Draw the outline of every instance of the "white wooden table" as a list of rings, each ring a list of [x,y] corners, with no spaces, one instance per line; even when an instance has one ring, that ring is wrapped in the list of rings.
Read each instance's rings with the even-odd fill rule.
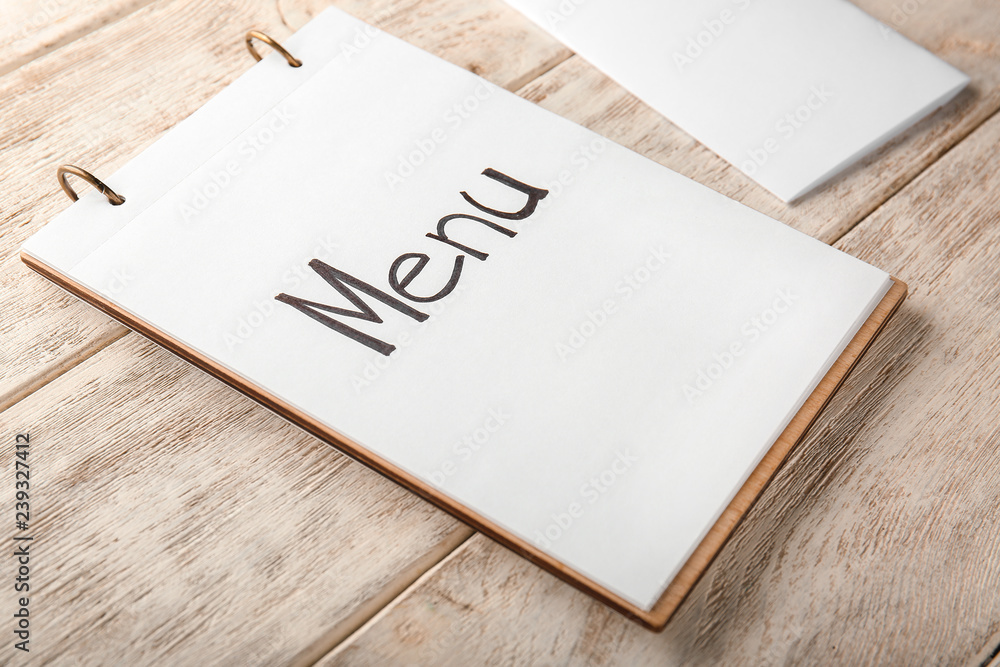
[[[31,432],[32,548],[31,654],[13,649],[13,558],[0,569],[0,662],[103,665],[671,664],[990,664],[1000,646],[1000,122],[1000,8],[998,0],[856,0],[864,9],[971,75],[974,85],[955,102],[797,206],[785,206],[498,0],[336,0],[341,8],[786,223],[886,269],[910,284],[910,298],[760,499],[662,635],[642,629],[164,352],[26,270],[16,255],[21,243],[68,203],[54,181],[55,166],[68,161],[110,174],[251,66],[241,35],[254,26],[280,39],[305,23],[331,0],[0,0],[0,397],[5,535],[14,537],[14,434]]]

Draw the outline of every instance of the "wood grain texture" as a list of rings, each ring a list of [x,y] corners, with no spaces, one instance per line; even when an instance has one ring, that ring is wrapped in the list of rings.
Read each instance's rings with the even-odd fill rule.
[[[1000,108],[1000,3],[984,0],[912,0],[906,3],[889,0],[864,0],[856,4],[908,37],[971,76],[973,85],[957,99],[846,172],[793,205],[786,205],[630,94],[577,55],[520,91],[523,96],[724,194],[828,243],[835,241]],[[907,15],[898,7],[917,7]],[[865,99],[851,102],[864,106]]]
[[[20,244],[69,203],[55,182],[55,168],[62,162],[77,163],[105,178],[205,102],[253,64],[242,43],[243,32],[250,27],[264,28],[280,40],[330,2],[311,0],[282,0],[280,8],[275,2],[170,0],[156,3],[0,79],[0,121],[7,131],[0,136],[0,153],[3,157],[4,187],[0,195],[0,306],[5,316],[0,321],[0,410],[123,335],[125,330],[63,294],[12,261]],[[435,0],[428,2],[338,3],[361,18],[369,18],[388,32],[417,43],[503,86],[511,87],[569,55],[569,51],[530,26],[499,0],[469,5],[459,0]],[[164,48],[164,44],[174,44],[184,34],[184,47]],[[516,43],[516,58],[503,55]]]
[[[453,531],[470,531],[419,499],[257,407],[252,402],[136,336],[128,336],[3,413],[3,433],[31,432],[30,466],[34,516],[31,525],[33,565],[31,659],[55,664],[190,665],[199,664],[282,665],[389,585],[398,574],[443,542],[454,549]],[[0,486],[0,505],[13,509],[13,483]],[[12,641],[0,642],[0,663],[15,662]],[[13,470],[13,446],[0,449],[3,470]]]
[[[1000,261],[1000,154],[1000,117],[995,117],[845,237],[839,247],[907,278],[912,294],[802,444],[793,454],[661,636],[645,632],[477,535],[377,619],[321,662],[326,665],[440,664],[733,665],[807,664],[852,665],[965,665],[1000,629],[1000,430],[996,417],[1000,408]]]
[[[281,39],[323,5],[320,0],[228,1],[161,0],[2,77],[0,236],[0,408],[53,381],[2,416],[6,433],[30,427],[36,433],[44,535],[45,594],[56,614],[39,622],[59,664],[98,664],[166,656],[170,664],[254,664],[254,655],[274,664],[337,640],[443,544],[455,544],[451,520],[354,464],[328,464],[337,455],[131,335],[98,352],[126,331],[26,270],[14,254],[19,243],[66,205],[51,176],[57,163],[72,159],[109,174],[250,66],[241,45],[233,49],[229,34],[251,21]],[[913,297],[777,478],[662,636],[645,632],[479,535],[461,546],[327,659],[326,664],[966,664],[999,631],[997,513],[997,287],[997,120],[969,137],[844,241],[845,247],[911,282]],[[805,231],[831,241],[875,209],[997,108],[998,5],[990,0],[920,0],[898,29],[973,76],[974,90],[823,192],[787,209],[574,56],[523,91],[539,103]],[[425,48],[448,44],[447,58],[502,84],[494,68],[510,65],[507,87],[517,86],[564,56],[497,0],[486,3],[340,0],[335,3]],[[312,526],[307,558],[264,530],[275,505],[293,513],[281,490],[290,486],[311,520],[332,509],[350,526]],[[223,549],[179,519],[214,501]],[[865,10],[890,23],[898,1],[856,0]],[[188,50],[171,47],[175,28],[198,37]],[[380,491],[358,481],[324,480],[354,470]],[[309,494],[343,485],[343,495],[310,499]],[[187,463],[199,465],[226,477],[198,477]],[[300,589],[301,581],[315,582],[329,598]],[[359,505],[372,498],[382,507],[369,517]],[[235,572],[220,566],[235,553],[243,555]],[[277,583],[247,571],[283,572]],[[289,441],[295,454],[291,463],[278,455]],[[164,535],[202,540],[184,547]],[[274,631],[292,638],[271,646]],[[308,631],[293,628],[301,615]]]
[[[59,48],[150,3],[151,0],[43,0],[0,0],[0,16],[4,17],[0,25],[0,77],[40,56]]]
[[[8,407],[126,334],[127,330],[92,308],[82,306],[77,299],[68,295],[27,269],[16,255],[0,262],[0,298],[7,300],[4,315],[0,322],[0,411]]]

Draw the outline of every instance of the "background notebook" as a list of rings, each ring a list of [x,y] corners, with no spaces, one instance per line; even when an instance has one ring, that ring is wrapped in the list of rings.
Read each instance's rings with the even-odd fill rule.
[[[702,3],[667,0],[507,0],[511,4],[667,118],[783,200],[794,201],[951,99],[970,82],[967,76],[844,0],[710,0]]]

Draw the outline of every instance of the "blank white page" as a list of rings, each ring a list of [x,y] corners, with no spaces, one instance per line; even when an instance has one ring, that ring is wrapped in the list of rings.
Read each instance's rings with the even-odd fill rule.
[[[511,4],[681,128],[783,200],[794,201],[951,99],[970,82],[967,76],[844,0],[507,0]]]

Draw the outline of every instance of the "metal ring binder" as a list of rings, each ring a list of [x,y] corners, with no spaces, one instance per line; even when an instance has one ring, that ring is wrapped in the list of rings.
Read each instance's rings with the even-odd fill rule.
[[[275,40],[266,34],[256,30],[252,30],[246,33],[245,42],[247,47],[251,55],[256,61],[260,61],[262,57],[253,45],[253,40],[255,38],[268,44],[283,56],[291,67],[300,67],[302,62],[293,56],[282,46]]]
[[[116,206],[125,203],[125,198],[116,193],[108,186],[89,172],[73,165],[61,165],[57,170],[57,177],[60,185],[64,192],[75,202],[80,198],[69,184],[67,178],[68,175],[74,175],[79,177],[88,182],[103,194],[111,204]]]

